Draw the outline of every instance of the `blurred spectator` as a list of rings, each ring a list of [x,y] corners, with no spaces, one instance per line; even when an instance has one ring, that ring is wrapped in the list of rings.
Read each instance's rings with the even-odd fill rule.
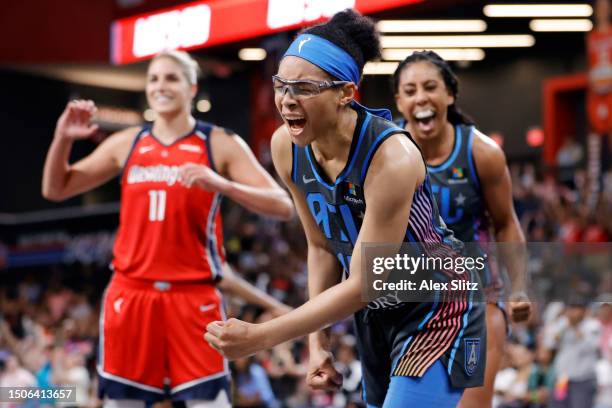
[[[61,348],[56,348],[53,363],[53,382],[56,384],[69,384],[76,387],[75,391],[76,403],[72,404],[80,407],[89,405],[90,388],[91,382],[89,373],[85,366],[85,361],[84,357],[77,349],[73,348],[68,350]]]
[[[494,385],[494,389],[497,396],[495,403],[497,408],[528,408],[528,385],[529,379],[532,369],[533,357],[533,353],[523,345],[517,344],[510,344],[506,347],[510,365],[500,371]]]
[[[306,366],[303,361],[298,361],[293,353],[300,353],[300,344],[295,342],[286,342],[270,350],[262,351],[256,354],[256,359],[266,371],[269,377],[273,391],[279,400],[285,402],[292,407],[305,405],[307,402],[303,395],[299,397],[300,392],[298,388],[306,386],[304,380],[307,371]],[[305,361],[305,355],[301,358]]]
[[[581,298],[575,298],[568,304],[565,315],[567,323],[561,326],[559,331],[555,333],[554,340],[558,351],[555,361],[554,367],[556,374],[556,384],[550,406],[552,408],[589,408],[593,406],[596,389],[596,376],[595,367],[598,360],[600,335],[600,324],[594,319],[586,318],[587,306],[586,301]]]
[[[553,356],[553,351],[540,345],[536,352],[535,361],[532,366],[528,381],[528,402],[527,407],[532,408],[545,408],[548,403],[550,392],[553,390],[555,382],[555,373],[552,366]]]
[[[604,294],[598,298],[598,308],[597,306],[598,314],[598,318],[601,325],[601,333],[600,348],[602,359],[608,359],[608,357],[612,357],[610,354],[610,346],[612,339],[612,294]]]
[[[33,387],[37,385],[34,376],[27,370],[20,365],[18,358],[14,355],[7,353],[3,353],[5,354],[0,356],[0,387]],[[25,408],[32,405],[25,402],[14,402],[12,403],[0,401],[0,407],[5,408],[16,408],[18,407]]]
[[[350,335],[344,335],[341,340],[339,347],[336,353],[336,369],[343,375],[343,380],[341,390],[335,395],[333,405],[336,407],[346,407],[351,402],[360,401],[362,369],[360,361],[357,359],[356,346],[356,340],[354,336]]]
[[[0,361],[1,366],[0,367],[0,387],[31,387],[36,386],[36,379],[30,372],[21,366],[17,357],[11,354],[2,357]]]
[[[597,395],[595,403],[595,408],[612,408],[612,338],[609,338],[607,343],[606,352],[606,357],[597,362],[596,369],[598,390],[597,391]]]
[[[252,357],[248,357],[235,360],[232,365],[232,373],[234,381],[235,390],[234,395],[234,406],[241,408],[275,408],[280,406],[274,395],[265,371],[259,364],[255,363]]]
[[[573,179],[573,175],[576,169],[583,161],[585,155],[583,146],[577,142],[575,137],[572,135],[568,135],[565,139],[556,156],[556,161],[559,168],[559,178],[561,182],[571,186]]]

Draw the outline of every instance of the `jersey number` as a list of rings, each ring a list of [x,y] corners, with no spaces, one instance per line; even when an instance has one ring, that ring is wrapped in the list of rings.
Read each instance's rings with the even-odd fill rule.
[[[166,190],[151,190],[147,193],[149,194],[149,221],[153,222],[156,221],[163,221],[165,217],[166,197]]]

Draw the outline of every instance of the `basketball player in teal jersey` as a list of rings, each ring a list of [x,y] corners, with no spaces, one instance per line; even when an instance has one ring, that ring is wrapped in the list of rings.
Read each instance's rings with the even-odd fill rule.
[[[369,407],[425,407],[448,408],[456,406],[465,388],[482,385],[485,363],[484,304],[476,302],[464,291],[440,294],[440,302],[365,302],[361,295],[367,272],[362,264],[362,245],[366,243],[427,243],[437,247],[461,245],[440,220],[422,155],[408,133],[392,123],[389,111],[364,108],[353,100],[365,62],[380,55],[379,42],[372,22],[352,11],[345,11],[335,15],[328,23],[310,28],[296,38],[285,54],[273,79],[276,105],[285,123],[272,137],[272,156],[278,173],[290,190],[307,236],[310,301],[283,317],[255,325],[233,319],[208,324],[206,339],[230,358],[237,358],[310,333],[310,356],[309,385],[318,388],[333,388],[339,385],[338,374],[333,367],[328,334],[323,328],[354,313],[359,354],[363,369],[364,399]],[[467,279],[451,269],[442,279]]]
[[[461,113],[455,104],[458,92],[458,81],[447,62],[431,50],[413,53],[400,64],[394,74],[394,89],[397,107],[404,118],[398,125],[410,132],[423,151],[440,213],[446,224],[460,240],[467,243],[478,242],[484,245],[490,240],[489,229],[491,225],[496,241],[516,244],[507,244],[507,250],[518,250],[519,254],[508,265],[512,277],[511,302],[506,306],[504,302],[504,282],[498,266],[493,262],[488,263],[480,277],[487,293],[487,366],[484,386],[466,390],[459,406],[469,408],[483,408],[491,406],[493,394],[493,383],[501,362],[506,335],[506,308],[515,322],[526,320],[530,313],[530,303],[525,301],[522,264],[524,259],[520,254],[520,244],[525,241],[513,207],[510,178],[504,153],[493,141],[475,128],[471,120]],[[485,250],[478,245],[468,244],[475,256],[482,255]]]

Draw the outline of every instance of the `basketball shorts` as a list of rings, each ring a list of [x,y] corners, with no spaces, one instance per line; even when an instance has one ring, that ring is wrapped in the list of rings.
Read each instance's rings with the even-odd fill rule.
[[[170,397],[175,400],[214,400],[222,389],[229,393],[229,370],[227,361],[207,343],[204,337],[206,325],[211,322],[224,319],[220,292],[211,284],[137,280],[115,273],[104,294],[100,322],[100,337],[97,367],[100,381],[99,396],[114,399],[135,399],[153,402]]]
[[[400,308],[377,310],[363,309],[356,314],[354,318],[358,349],[362,365],[363,377],[363,398],[370,407],[382,407],[395,377],[410,377],[414,379],[423,377],[434,364],[442,365],[448,383],[453,392],[449,394],[449,401],[455,397],[455,391],[461,393],[464,388],[482,386],[484,379],[484,372],[486,361],[486,336],[485,303],[467,300],[455,302],[405,303]],[[403,382],[395,380],[399,385]]]

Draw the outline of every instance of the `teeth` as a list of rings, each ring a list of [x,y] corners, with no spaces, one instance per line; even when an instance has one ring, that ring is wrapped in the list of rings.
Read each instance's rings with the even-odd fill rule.
[[[415,118],[420,120],[421,119],[425,119],[431,117],[433,117],[435,114],[433,110],[429,109],[427,110],[425,110],[414,113]]]
[[[154,99],[156,99],[156,101],[161,102],[166,102],[171,100],[172,99],[166,96],[158,96]]]

